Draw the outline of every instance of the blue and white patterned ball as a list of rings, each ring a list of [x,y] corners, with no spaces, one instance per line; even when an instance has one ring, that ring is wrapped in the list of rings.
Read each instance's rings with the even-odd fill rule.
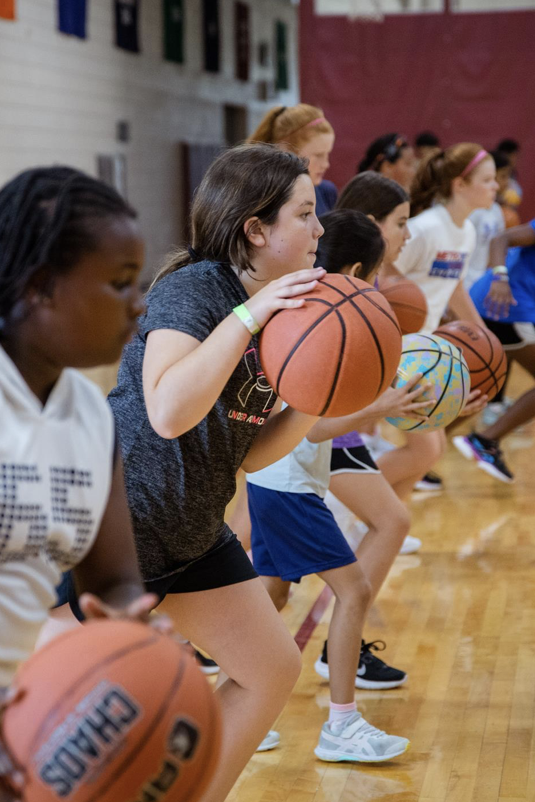
[[[433,405],[427,421],[423,422],[406,417],[387,418],[388,422],[402,430],[424,432],[446,427],[460,414],[470,392],[470,376],[468,367],[460,349],[445,339],[437,335],[416,333],[402,336],[402,354],[394,385],[403,386],[418,372],[423,374],[421,382],[431,383],[432,387],[426,392]]]

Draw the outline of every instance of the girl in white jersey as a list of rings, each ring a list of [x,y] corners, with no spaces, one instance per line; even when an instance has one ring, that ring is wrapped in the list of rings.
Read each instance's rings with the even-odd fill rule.
[[[475,209],[489,207],[494,201],[498,187],[495,164],[490,154],[475,143],[462,143],[431,155],[420,164],[411,190],[411,211],[414,216],[409,222],[410,237],[394,265],[385,266],[386,274],[403,275],[416,282],[426,295],[428,306],[428,315],[423,328],[426,332],[434,332],[448,307],[460,319],[485,325],[463,284],[463,278],[476,243],[475,229],[468,218]],[[445,433],[441,430],[422,434],[415,432],[407,433],[407,446],[385,454],[381,460],[381,468],[400,496],[407,497],[414,485],[413,477],[406,478],[407,460],[410,456],[417,469],[421,467],[421,460],[433,464],[441,455],[445,447]],[[480,412],[488,398],[473,390],[462,413],[463,417]]]
[[[98,388],[72,368],[86,368],[116,361],[134,330],[143,305],[137,281],[143,262],[143,245],[133,211],[115,191],[80,172],[64,167],[32,169],[16,177],[0,191],[0,472],[0,687],[8,687],[19,664],[31,655],[40,629],[56,599],[55,589],[63,571],[72,568],[85,616],[124,616],[145,619],[157,600],[152,594],[145,594],[138,567],[125,496],[121,460],[116,450],[113,417]]]

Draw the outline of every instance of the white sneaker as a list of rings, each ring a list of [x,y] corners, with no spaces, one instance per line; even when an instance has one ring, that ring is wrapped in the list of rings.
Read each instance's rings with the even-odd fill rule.
[[[257,748],[255,752],[262,752],[271,750],[279,746],[280,742],[280,736],[278,732],[270,730],[266,736]]]
[[[409,747],[410,743],[408,739],[396,736],[389,735],[370,725],[358,711],[349,721],[341,731],[333,730],[328,722],[323,725],[318,745],[314,751],[316,756],[323,761],[334,762],[382,762],[402,755]]]
[[[399,552],[400,555],[406,555],[415,553],[419,551],[422,545],[422,541],[420,539],[413,536],[407,535],[404,540]]]

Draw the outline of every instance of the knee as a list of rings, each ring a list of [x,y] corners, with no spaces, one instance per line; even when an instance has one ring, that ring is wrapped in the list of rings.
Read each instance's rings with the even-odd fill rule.
[[[278,651],[276,657],[277,665],[276,670],[271,672],[271,678],[273,686],[277,692],[285,696],[289,696],[295,685],[300,675],[302,664],[302,660],[300,651],[293,638],[289,635],[288,640],[282,649]]]
[[[289,598],[289,588],[287,589],[282,589],[278,590],[274,593],[270,593],[273,602],[277,610],[280,612],[283,610],[287,603]]]
[[[405,505],[400,502],[400,503],[397,507],[394,519],[394,526],[397,533],[404,537],[407,535],[410,529],[411,521],[411,516],[409,511]]]
[[[343,604],[354,608],[356,613],[368,608],[372,598],[372,590],[371,583],[361,571],[355,582],[350,587],[350,592],[344,595],[340,600]]]

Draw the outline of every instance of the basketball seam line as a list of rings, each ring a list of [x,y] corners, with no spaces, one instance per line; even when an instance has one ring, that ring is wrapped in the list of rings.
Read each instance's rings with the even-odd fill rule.
[[[342,316],[336,308],[335,311],[340,323],[342,331],[342,340],[338,358],[338,362],[332,384],[331,383],[330,393],[326,403],[323,409],[320,413],[320,416],[324,415],[327,411],[330,405],[337,387],[338,381],[340,375],[344,352],[344,348],[346,340],[346,327]]]
[[[478,372],[486,368],[488,369],[491,375],[489,378],[491,378],[496,388],[497,393],[499,389],[496,379],[495,371],[491,366],[470,344],[466,343],[459,337],[452,333],[448,332],[448,337],[451,337],[461,344],[466,347],[480,359],[483,363],[483,367],[478,369],[472,372]],[[489,340],[489,344],[492,352],[492,345]],[[491,360],[493,356],[493,353],[491,353]],[[472,388],[473,389],[477,389],[477,386]],[[500,364],[498,367],[502,364],[500,359]]]

